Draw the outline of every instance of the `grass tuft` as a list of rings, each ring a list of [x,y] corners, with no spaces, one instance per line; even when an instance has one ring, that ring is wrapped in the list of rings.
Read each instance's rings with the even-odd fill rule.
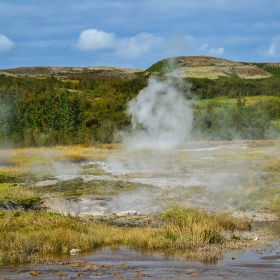
[[[264,162],[263,165],[263,169],[268,172],[280,172],[280,159],[278,158],[276,159],[270,159]]]
[[[73,248],[80,248],[83,252],[87,252],[103,246],[114,248],[121,246],[125,246],[132,249],[166,249],[170,250],[179,249],[190,249],[213,244],[219,244],[225,241],[221,233],[225,226],[220,224],[225,217],[214,218],[215,216],[196,210],[175,208],[168,211],[162,215],[164,222],[164,226],[157,228],[148,227],[144,230],[141,228],[121,228],[114,226],[109,226],[104,222],[96,221],[90,222],[86,222],[78,218],[49,213],[42,213],[33,211],[23,212],[17,211],[5,212],[1,212],[0,219],[0,264],[2,265],[22,263],[31,261],[46,254],[66,254]]]

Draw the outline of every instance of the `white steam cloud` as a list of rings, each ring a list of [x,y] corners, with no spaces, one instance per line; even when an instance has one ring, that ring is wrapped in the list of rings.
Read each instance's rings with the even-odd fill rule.
[[[175,88],[171,79],[159,81],[154,78],[150,78],[148,82],[148,86],[140,91],[138,96],[128,103],[127,113],[132,119],[132,134],[124,139],[123,141],[129,148],[154,148],[175,147],[182,142],[189,139],[192,127],[193,113],[187,101],[181,93]]]
[[[38,162],[36,164],[32,163],[31,163],[29,167],[31,168],[35,176],[36,175],[41,175],[42,173],[43,172],[54,176],[65,175],[77,175],[82,173],[82,168],[77,165],[72,163],[67,160],[61,155],[59,153],[49,149],[45,149],[41,154],[40,152],[40,158],[42,159],[42,163]]]

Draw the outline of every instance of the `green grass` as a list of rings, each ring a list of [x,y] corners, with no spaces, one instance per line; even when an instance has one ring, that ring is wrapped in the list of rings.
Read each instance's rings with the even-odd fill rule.
[[[193,104],[201,105],[214,104],[219,104],[217,103],[232,105],[232,104],[236,104],[238,100],[238,98],[229,98],[225,96],[219,96],[221,97],[210,98],[212,99],[195,100],[191,100],[189,101]],[[256,96],[251,96],[245,97],[242,99],[242,103],[244,100],[246,105],[253,104],[257,102],[264,101],[280,101],[280,97],[276,96],[271,96],[260,95]]]
[[[27,168],[22,167],[18,165],[14,166],[8,166],[0,167],[0,183],[3,182],[13,182],[18,181],[22,182],[32,177],[33,175],[31,171]]]
[[[257,159],[261,159],[265,158],[265,154],[261,152],[256,153],[256,152],[249,151],[247,152],[232,152],[227,155],[228,158],[245,159],[249,160],[250,158],[250,160]]]
[[[260,68],[261,68],[270,73],[273,74],[275,78],[280,78],[280,67],[266,67],[265,64],[261,63],[253,63],[256,65]]]
[[[129,184],[125,182],[122,182],[110,180],[98,180],[84,181],[79,178],[75,178],[77,179],[61,181],[54,185],[42,186],[37,186],[29,188],[32,192],[41,197],[52,197],[61,198],[74,199],[85,195],[96,196],[104,196],[102,197],[114,196],[124,192],[128,193],[129,192],[138,190],[143,188],[143,187],[147,188],[149,186],[138,183],[133,183]]]
[[[120,246],[140,250],[158,250],[172,252],[177,249],[189,254],[196,249],[193,257],[197,260],[217,260],[220,256],[222,246],[227,246],[228,242],[240,242],[241,247],[251,243],[248,240],[244,241],[241,232],[250,230],[250,223],[234,219],[226,214],[214,214],[199,210],[177,207],[168,210],[157,216],[148,217],[161,222],[155,223],[159,228],[123,228],[108,225],[109,221],[105,217],[91,221],[87,221],[77,218],[32,211],[24,212],[18,211],[0,212],[0,264],[14,264],[32,261],[44,256],[57,253],[66,255],[73,248],[78,248],[85,252],[91,252],[95,249],[105,246],[116,248]],[[244,183],[240,177],[240,186],[233,191],[229,188],[220,189],[215,195],[215,201],[211,202],[222,204],[229,201],[235,209],[249,209],[257,212],[263,210],[280,215],[280,190],[279,186],[280,178],[280,161],[275,155],[279,150],[279,142],[265,141],[254,141],[254,145],[248,144],[247,150],[205,151],[198,155],[196,151],[187,150],[165,151],[169,159],[156,158],[157,153],[151,154],[151,150],[143,151],[146,159],[157,159],[157,163],[176,176],[183,173],[240,172],[241,178],[243,173],[251,175]],[[113,196],[123,192],[128,193],[150,187],[136,183],[117,181],[95,180],[86,182],[80,179],[59,182],[52,186],[42,186],[32,187],[39,179],[26,180],[31,169],[20,166],[29,166],[33,159],[37,162],[48,162],[44,157],[45,149],[25,149],[15,151],[12,159],[17,165],[13,167],[0,167],[0,174],[5,174],[5,178],[14,178],[14,183],[25,179],[25,184],[15,184],[8,181],[0,184],[0,204],[11,200],[15,203],[30,204],[35,199],[49,197],[75,198],[84,195],[95,196]],[[116,152],[117,146],[109,146],[105,149],[80,147],[56,147],[53,154],[55,158],[60,155],[64,158],[74,160],[101,160]],[[157,197],[157,204],[167,209],[167,206],[181,205],[193,197],[206,197],[209,190],[203,185],[195,185],[187,187],[176,188],[177,194],[173,188],[168,189],[170,196],[162,194]],[[100,170],[88,170],[90,174],[99,175],[104,173]],[[119,159],[124,162],[131,154],[122,157],[119,153]],[[215,156],[211,161],[204,160],[205,156]],[[203,148],[205,144],[195,142],[199,147]],[[141,158],[141,154],[139,150],[134,156]],[[171,176],[169,172],[163,172],[163,176]],[[229,230],[228,239],[223,234]],[[210,245],[206,255],[204,249]],[[221,142],[221,144],[228,144],[232,142]]]
[[[177,68],[178,68],[179,64],[178,63],[178,59],[174,59],[170,58],[172,59],[167,59],[159,61],[154,64],[144,71],[147,72],[158,72],[164,74],[164,73],[168,73]]]
[[[40,200],[39,196],[36,195],[36,193],[23,186],[7,183],[0,183],[0,203],[5,204],[10,201],[18,205],[29,208],[34,203]]]

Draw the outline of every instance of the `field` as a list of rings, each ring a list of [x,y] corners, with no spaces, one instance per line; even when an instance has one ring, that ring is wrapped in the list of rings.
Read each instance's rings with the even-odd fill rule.
[[[37,261],[51,254],[62,254],[67,255],[72,248],[78,248],[83,252],[89,252],[95,249],[104,247],[117,248],[124,246],[132,249],[160,251],[169,254],[182,254],[185,258],[206,261],[218,261],[227,249],[265,245],[271,239],[271,235],[266,231],[258,233],[251,231],[251,222],[277,221],[280,214],[280,174],[280,150],[279,141],[205,142],[186,142],[176,149],[127,149],[119,144],[102,145],[93,147],[75,146],[59,146],[51,149],[43,148],[1,150],[0,175],[0,201],[2,209],[0,223],[0,264],[7,264]],[[254,240],[256,233],[260,240],[257,245]]]
[[[237,104],[238,100],[237,98],[230,98],[222,96],[223,97],[217,97],[209,99],[199,100],[200,101],[196,100],[190,101],[194,104],[203,104],[214,103],[218,104],[219,103],[226,104],[230,105]],[[243,98],[242,100],[245,104],[243,105],[250,105],[254,104],[258,102],[275,101],[279,101],[280,99],[280,97],[276,96],[266,96],[262,95],[260,96],[248,96]]]

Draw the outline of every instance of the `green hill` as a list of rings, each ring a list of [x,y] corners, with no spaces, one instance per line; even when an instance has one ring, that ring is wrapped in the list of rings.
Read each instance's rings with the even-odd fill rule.
[[[114,137],[117,131],[130,131],[130,118],[125,114],[127,102],[136,96],[147,84],[148,78],[152,75],[160,79],[171,78],[174,86],[182,93],[192,106],[194,115],[192,135],[196,139],[268,139],[278,137],[280,132],[280,72],[279,63],[255,63],[235,62],[218,58],[202,56],[198,57],[178,57],[161,60],[145,70],[137,69],[123,69],[115,67],[29,67],[0,70],[0,146],[37,146],[75,144],[91,144],[96,142],[107,143],[118,140]]]
[[[222,77],[234,78],[255,79],[274,77],[280,78],[280,63],[256,63],[240,62],[236,62],[229,60],[214,57],[206,56],[182,56],[180,57],[168,58],[157,62],[147,69],[144,73],[172,74],[177,75],[183,78],[185,77],[194,78],[201,78],[216,79]]]

